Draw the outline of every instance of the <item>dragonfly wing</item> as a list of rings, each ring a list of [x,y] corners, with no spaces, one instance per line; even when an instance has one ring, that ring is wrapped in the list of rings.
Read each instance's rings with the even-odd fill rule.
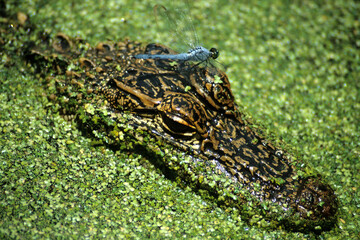
[[[160,28],[164,29],[165,32],[171,33],[172,36],[170,38],[175,42],[170,45],[175,46],[177,50],[182,52],[186,52],[190,49],[195,47],[199,45],[199,40],[189,12],[188,6],[184,9],[179,9],[169,10],[165,7],[161,5],[154,5],[154,14],[158,25],[161,25]]]

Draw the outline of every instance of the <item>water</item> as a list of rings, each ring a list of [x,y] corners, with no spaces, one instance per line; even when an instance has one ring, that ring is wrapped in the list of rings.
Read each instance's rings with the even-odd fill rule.
[[[185,46],[187,46],[187,51],[179,54],[139,54],[134,56],[135,58],[140,59],[162,59],[178,61],[189,61],[198,62],[198,64],[203,63],[209,64],[213,66],[215,65],[211,61],[219,57],[219,53],[216,48],[212,48],[209,50],[199,44],[198,36],[193,25],[191,17],[188,10],[187,12],[182,10],[170,11],[163,6],[157,4],[154,8],[154,12],[156,17],[160,16],[166,21],[167,27],[169,32],[173,32],[174,37]]]

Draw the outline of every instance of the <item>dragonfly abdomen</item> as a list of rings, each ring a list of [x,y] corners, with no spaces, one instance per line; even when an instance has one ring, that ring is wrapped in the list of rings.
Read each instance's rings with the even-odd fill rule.
[[[177,60],[186,61],[190,60],[189,58],[189,54],[187,53],[180,53],[182,54],[169,55],[153,54],[155,55],[149,54],[139,54],[134,56],[135,58],[140,59],[164,59]]]

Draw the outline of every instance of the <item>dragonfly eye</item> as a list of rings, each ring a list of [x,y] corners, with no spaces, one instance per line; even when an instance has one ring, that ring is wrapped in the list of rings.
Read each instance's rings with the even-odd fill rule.
[[[210,56],[214,59],[218,58],[219,54],[219,51],[215,48],[211,48],[210,51],[212,54],[212,56]]]

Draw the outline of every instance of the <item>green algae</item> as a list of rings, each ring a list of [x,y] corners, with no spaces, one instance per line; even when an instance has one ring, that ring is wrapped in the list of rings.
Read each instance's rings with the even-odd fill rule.
[[[205,201],[189,189],[179,187],[179,183],[168,179],[165,174],[148,162],[148,156],[126,151],[111,151],[102,145],[93,144],[74,127],[48,109],[52,105],[41,92],[43,88],[37,78],[26,72],[26,68],[9,68],[3,59],[1,67],[1,164],[1,178],[3,189],[1,200],[1,235],[16,237],[91,237],[100,236],[168,238],[194,237],[203,238],[286,238],[299,239],[314,237],[310,235],[280,231],[266,231],[246,224],[235,210],[223,210],[210,201]],[[199,9],[207,9],[220,22],[221,29],[231,37],[220,43],[224,62],[230,65],[229,72],[235,97],[253,117],[276,133],[298,152],[334,186],[341,203],[338,227],[319,236],[326,239],[355,238],[359,235],[358,185],[359,155],[359,87],[358,82],[359,44],[355,39],[359,23],[354,19],[353,14],[359,7],[352,3],[328,3],[321,6],[311,3],[301,6],[277,3],[271,6],[255,4],[226,5],[217,9],[215,1],[211,8],[204,4],[198,4]],[[104,26],[111,18],[101,20],[90,13],[96,8],[96,4],[76,4],[73,11],[67,1],[55,4],[49,4],[39,10],[35,9],[36,2],[29,2],[30,7],[24,9],[38,13],[35,18],[48,20],[40,23],[55,32],[63,31],[70,35],[79,35],[95,43],[107,38],[121,38],[127,35],[151,41],[151,29],[146,34],[142,29],[148,22],[143,25],[135,22],[125,10],[125,18],[139,30],[122,36],[116,28],[108,36]],[[93,16],[96,33],[80,25]],[[153,4],[149,2],[138,8],[150,21],[149,10]],[[239,15],[226,13],[231,8],[234,13],[240,12],[244,23],[239,27]],[[87,13],[77,18],[74,11],[81,8]],[[62,13],[55,11],[65,5],[70,8]],[[212,36],[209,41],[221,41]],[[260,222],[254,215],[254,223]],[[287,40],[298,40],[287,44]],[[122,14],[111,12],[113,16]]]

